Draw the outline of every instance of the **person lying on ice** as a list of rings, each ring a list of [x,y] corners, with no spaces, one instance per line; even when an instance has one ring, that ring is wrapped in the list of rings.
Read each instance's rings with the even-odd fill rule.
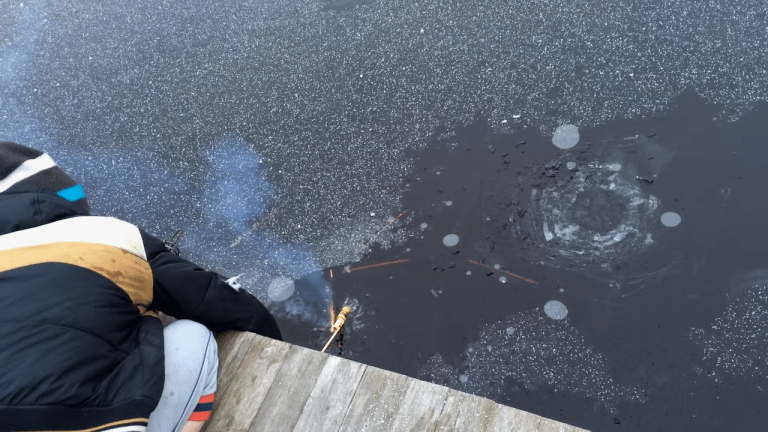
[[[163,242],[131,224],[114,218],[91,216],[82,187],[41,151],[13,143],[0,142],[0,431],[185,431],[198,430],[210,412],[215,392],[218,364],[217,347],[211,331],[242,330],[281,340],[281,335],[274,317],[252,294],[230,287],[221,275],[205,270],[173,253]],[[164,329],[155,310],[179,319]]]

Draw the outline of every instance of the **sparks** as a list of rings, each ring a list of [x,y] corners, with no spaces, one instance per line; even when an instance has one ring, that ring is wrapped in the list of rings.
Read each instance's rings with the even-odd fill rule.
[[[530,279],[517,275],[513,273],[502,270],[499,270],[482,263],[473,260],[469,260],[469,262],[488,268],[493,270],[502,272],[514,277],[533,284],[537,284],[538,283]]]
[[[347,272],[351,272],[364,269],[377,267],[396,264],[402,263],[410,261],[410,259],[401,259],[403,260],[399,260],[381,263],[369,265],[353,268],[348,269]]]

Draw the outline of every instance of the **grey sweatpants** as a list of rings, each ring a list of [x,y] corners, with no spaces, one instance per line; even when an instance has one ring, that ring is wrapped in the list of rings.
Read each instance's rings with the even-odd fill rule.
[[[217,384],[218,360],[218,349],[213,334],[204,326],[191,320],[178,320],[164,328],[165,381],[161,399],[157,407],[150,416],[147,432],[178,432],[183,428],[201,397],[215,392]]]

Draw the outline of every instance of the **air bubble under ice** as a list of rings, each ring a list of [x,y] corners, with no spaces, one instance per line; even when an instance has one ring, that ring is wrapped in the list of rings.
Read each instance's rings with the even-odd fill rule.
[[[661,221],[664,226],[669,227],[675,227],[681,223],[681,217],[678,213],[672,212],[666,212],[661,215]]]
[[[270,299],[277,302],[284,301],[291,297],[294,293],[295,287],[293,280],[283,277],[279,277],[274,279],[269,283],[267,291]]]
[[[455,234],[447,234],[443,239],[443,244],[446,246],[451,247],[456,246],[459,242],[459,236]]]
[[[552,138],[552,141],[554,145],[561,149],[569,149],[575,146],[578,142],[580,137],[578,128],[573,125],[560,125],[555,131]]]
[[[544,305],[543,310],[546,315],[550,318],[557,320],[561,320],[567,317],[568,311],[565,305],[561,302],[557,300],[550,300]]]

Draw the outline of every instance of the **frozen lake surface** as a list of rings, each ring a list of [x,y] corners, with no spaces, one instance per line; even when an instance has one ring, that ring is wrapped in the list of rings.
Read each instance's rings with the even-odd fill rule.
[[[768,388],[765,328],[768,287],[766,210],[768,143],[768,5],[763,1],[628,1],[438,0],[263,0],[224,5],[218,2],[0,1],[0,138],[40,147],[83,183],[94,213],[121,217],[165,238],[183,227],[182,254],[237,280],[275,311],[288,341],[317,349],[327,336],[328,303],[355,307],[337,354],[372,365],[427,379],[591,430],[707,430],[754,429],[766,422],[764,389]]]

